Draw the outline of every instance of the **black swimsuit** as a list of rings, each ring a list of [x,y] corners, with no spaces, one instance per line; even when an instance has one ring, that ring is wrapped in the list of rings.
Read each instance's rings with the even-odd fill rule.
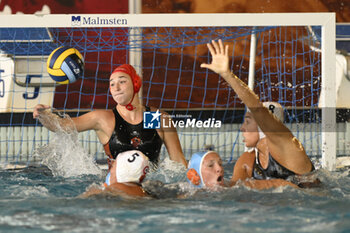
[[[114,107],[113,112],[115,116],[115,127],[111,137],[108,143],[104,147],[106,154],[111,158],[115,159],[119,153],[130,150],[139,150],[147,156],[151,162],[158,163],[161,147],[163,142],[158,133],[155,129],[143,129],[143,120],[140,124],[134,125],[129,123],[123,119]],[[150,111],[150,108],[146,106],[146,111]]]
[[[265,170],[261,165],[258,158],[258,151],[256,150],[255,162],[253,168],[253,175],[252,173],[253,178],[258,180],[273,179],[282,179],[287,180],[297,185],[302,188],[309,187],[317,187],[321,184],[320,183],[319,179],[314,179],[312,176],[308,178],[308,177],[309,176],[305,175],[300,176],[281,165],[269,154],[269,157],[268,166]],[[315,171],[315,168],[312,163],[312,167],[311,171]]]
[[[274,178],[286,179],[291,176],[295,176],[295,173],[289,170],[281,165],[275,160],[273,158],[269,153],[269,157],[268,166],[265,170],[261,165],[258,158],[258,152],[256,152],[256,157],[253,169],[253,178],[258,180],[262,180]]]

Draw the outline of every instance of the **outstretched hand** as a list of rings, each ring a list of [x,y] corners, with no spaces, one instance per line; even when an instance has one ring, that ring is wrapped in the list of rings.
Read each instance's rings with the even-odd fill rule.
[[[37,104],[34,108],[33,113],[33,118],[35,119],[39,117],[40,113],[47,109],[51,108],[50,106],[41,104]]]
[[[212,56],[212,60],[211,64],[202,63],[200,68],[207,68],[213,71],[222,76],[226,73],[230,73],[229,65],[229,61],[228,50],[229,46],[228,45],[224,45],[221,39],[217,42],[213,40],[211,44],[209,43],[208,42],[207,46]]]

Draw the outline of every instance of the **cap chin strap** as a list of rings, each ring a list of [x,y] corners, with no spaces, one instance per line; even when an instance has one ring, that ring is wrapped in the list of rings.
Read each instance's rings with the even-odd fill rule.
[[[131,111],[137,108],[133,106],[132,103],[133,100],[135,96],[135,94],[134,94],[130,102],[126,105],[125,104],[125,108],[130,111]]]
[[[130,103],[126,105],[125,104],[125,108],[130,111],[134,110],[135,109],[137,108],[135,107]]]

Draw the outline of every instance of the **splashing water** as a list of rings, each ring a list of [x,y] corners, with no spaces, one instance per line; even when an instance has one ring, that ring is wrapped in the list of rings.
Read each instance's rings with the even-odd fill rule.
[[[146,175],[146,180],[142,183],[142,187],[153,197],[162,199],[167,198],[172,198],[185,197],[191,196],[199,190],[193,187],[187,182],[186,175],[186,167],[179,163],[169,159],[169,156],[166,156],[164,160],[160,162],[158,166],[152,169],[150,173]]]
[[[59,122],[62,117],[73,126],[74,126],[70,117],[66,114],[60,117],[51,113],[48,114],[40,114],[39,120],[44,126],[47,121],[58,130],[51,135],[49,144],[38,148],[35,152],[35,156],[41,158],[42,164],[46,165],[52,172],[53,176],[71,177],[89,174],[102,176],[102,172],[97,165],[92,156],[87,153],[81,146],[78,139],[78,133],[74,127],[69,130],[63,130],[59,123]]]
[[[157,180],[159,180],[165,183],[172,183],[184,181],[186,180],[185,176],[186,172],[186,168],[181,164],[177,162],[170,160],[169,157],[164,157],[166,158],[162,161],[161,161],[157,168],[152,169],[152,171],[148,174],[147,175],[146,179]]]

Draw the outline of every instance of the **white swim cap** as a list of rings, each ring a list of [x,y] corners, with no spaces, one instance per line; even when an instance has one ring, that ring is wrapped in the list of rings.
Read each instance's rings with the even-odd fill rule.
[[[284,121],[284,112],[282,107],[279,103],[275,102],[262,102],[263,106],[267,108],[274,116],[282,122]],[[260,127],[258,127],[259,133],[259,137],[260,139],[265,138],[265,134],[261,131]]]
[[[284,121],[284,111],[282,107],[279,103],[275,102],[262,102],[263,106],[265,107],[275,116],[282,122]],[[258,125],[259,139],[265,138],[266,137],[265,135],[262,131]],[[245,147],[245,151],[252,152],[254,149],[254,147]],[[250,108],[247,108],[247,112],[252,112],[248,109]]]
[[[118,154],[116,160],[116,174],[117,182],[122,183],[126,182],[130,182],[141,183],[142,181],[145,177],[148,172],[149,168],[149,164],[148,157],[147,157],[140,151],[134,150],[130,150],[132,151],[126,151]]]
[[[264,107],[265,107],[274,115],[282,122],[284,121],[284,111],[282,107],[279,103],[275,102],[263,102]]]

